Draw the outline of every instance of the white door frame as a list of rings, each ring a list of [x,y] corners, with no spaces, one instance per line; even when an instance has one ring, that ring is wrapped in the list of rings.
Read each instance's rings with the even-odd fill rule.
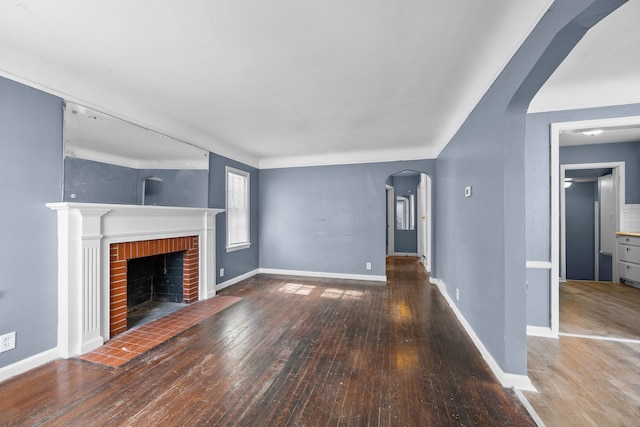
[[[420,173],[420,182],[418,188],[418,225],[417,229],[418,233],[418,254],[427,271],[431,272],[431,226],[432,222],[431,213],[431,177],[424,173]]]
[[[605,127],[640,125],[640,116],[634,116],[609,119],[600,119],[596,120],[552,123],[550,129],[550,135],[551,145],[550,149],[551,159],[550,165],[551,181],[551,222],[550,239],[551,245],[550,249],[551,255],[551,287],[550,298],[551,307],[550,311],[551,321],[551,336],[558,337],[559,329],[559,276],[560,235],[560,180],[559,147],[560,133],[569,130],[589,129]],[[618,214],[622,215],[622,211]]]
[[[423,184],[423,179],[426,184],[423,196],[422,192],[418,190],[418,205],[419,211],[421,205],[420,198],[423,197],[426,201],[426,214],[424,220],[419,212],[418,219],[418,252],[420,255],[420,243],[421,237],[426,240],[426,251],[424,264],[427,271],[432,272],[432,255],[433,251],[432,247],[433,243],[432,234],[433,209],[432,198],[432,178],[427,173],[420,173],[421,180],[419,186]],[[387,226],[387,239],[389,244],[387,256],[394,255],[395,205],[395,191],[394,187],[386,184],[387,208],[388,221]],[[424,229],[422,234],[420,228]]]
[[[394,238],[395,224],[395,191],[393,186],[387,185],[386,184],[387,207],[387,256],[392,256],[395,252]]]
[[[564,164],[560,166],[561,183],[565,181],[566,170],[602,169],[612,168],[614,183],[617,182],[616,190],[617,194],[617,203],[616,230],[619,231],[623,222],[623,218],[625,194],[625,162],[603,162],[601,163],[569,164]],[[561,259],[560,266],[559,281],[566,281],[566,190],[562,184],[560,195],[560,219],[561,223],[560,228],[560,246],[561,250],[560,259]],[[617,253],[613,252],[612,278],[614,282],[618,282],[617,263]]]
[[[599,272],[600,232],[600,205],[599,201],[595,201],[594,204],[594,267],[594,280],[598,281],[600,276]],[[612,264],[612,268],[614,267]]]

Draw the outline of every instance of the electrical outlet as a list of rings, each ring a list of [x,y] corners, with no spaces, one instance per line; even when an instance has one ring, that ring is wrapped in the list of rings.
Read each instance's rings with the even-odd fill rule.
[[[3,352],[10,350],[15,348],[15,335],[16,335],[15,331],[4,335],[0,336],[0,353]]]
[[[220,268],[220,277],[224,277],[224,268]]]
[[[459,295],[460,297],[459,292],[459,288],[456,288],[456,300],[459,300]]]
[[[366,268],[367,270],[371,270],[372,269],[372,265],[371,262],[367,262],[366,264]]]

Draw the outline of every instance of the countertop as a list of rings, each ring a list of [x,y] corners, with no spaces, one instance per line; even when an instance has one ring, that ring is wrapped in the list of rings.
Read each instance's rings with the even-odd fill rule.
[[[619,231],[621,232],[616,232],[616,236],[617,235],[629,236],[640,237],[640,232],[633,232]]]

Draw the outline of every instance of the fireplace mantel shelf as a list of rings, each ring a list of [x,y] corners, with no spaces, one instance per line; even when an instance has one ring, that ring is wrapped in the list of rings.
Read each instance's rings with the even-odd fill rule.
[[[198,295],[200,300],[215,296],[215,216],[224,209],[170,207],[66,202],[46,204],[51,209],[58,212],[58,349],[61,357],[72,357],[93,350],[109,339],[109,309],[110,305],[109,284],[110,244],[115,243],[192,236],[199,236],[199,276]]]

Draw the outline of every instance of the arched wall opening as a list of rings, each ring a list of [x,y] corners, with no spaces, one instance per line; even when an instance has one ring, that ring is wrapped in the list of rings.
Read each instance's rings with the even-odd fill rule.
[[[431,271],[432,259],[432,184],[431,177],[425,173],[410,169],[406,169],[391,174],[387,179],[385,184],[387,201],[386,206],[386,256],[417,256],[428,271]]]

